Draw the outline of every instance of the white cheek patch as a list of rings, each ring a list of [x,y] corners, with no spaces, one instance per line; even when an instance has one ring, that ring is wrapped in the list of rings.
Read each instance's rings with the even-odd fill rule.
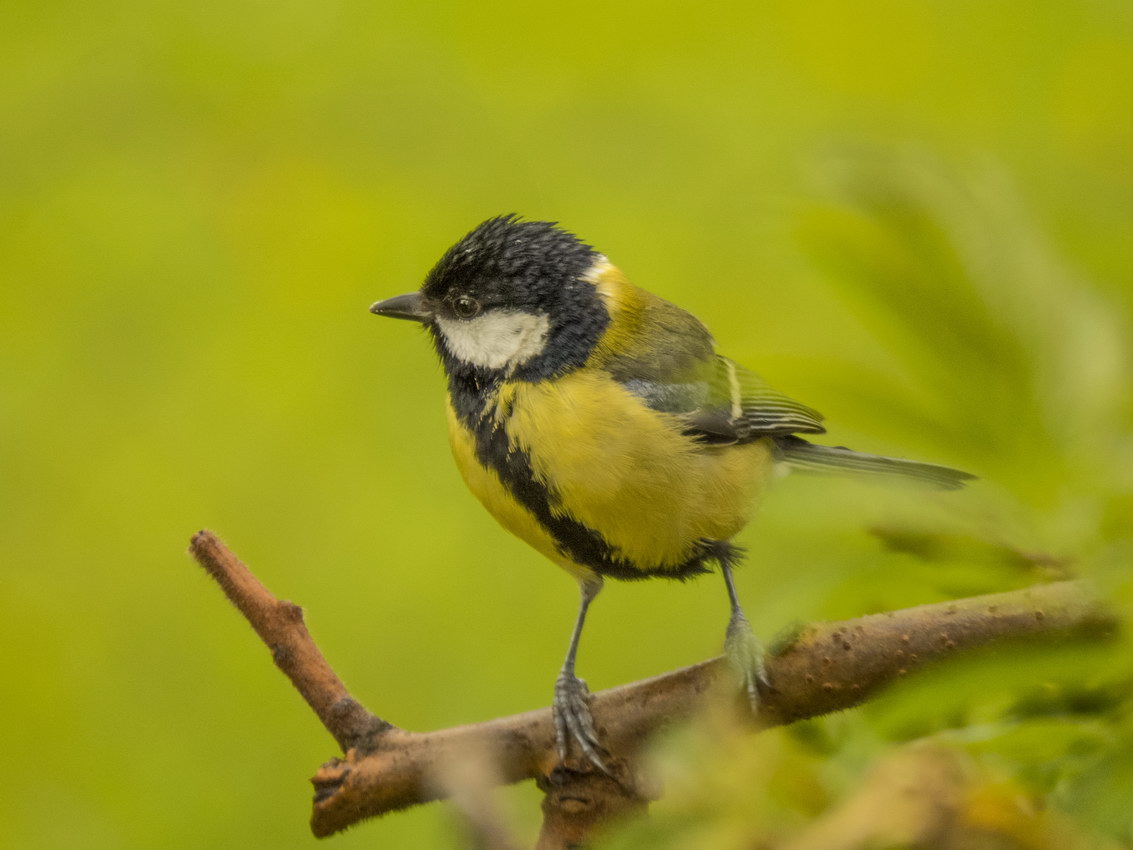
[[[539,355],[544,349],[549,329],[548,316],[514,311],[494,310],[469,320],[452,320],[439,317],[435,320],[450,353],[459,360],[477,366],[493,369],[513,369]]]

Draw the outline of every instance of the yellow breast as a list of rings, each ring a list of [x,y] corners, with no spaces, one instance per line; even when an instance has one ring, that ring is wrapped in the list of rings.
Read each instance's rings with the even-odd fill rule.
[[[706,447],[682,435],[676,417],[651,410],[601,370],[581,370],[551,382],[504,384],[487,414],[506,432],[510,449],[524,453],[536,481],[547,489],[553,514],[570,517],[600,535],[619,557],[644,571],[677,567],[691,556],[700,540],[728,540],[746,524],[771,473],[771,448],[767,439],[740,446]],[[456,462],[468,486],[503,526],[573,573],[588,574],[590,568],[563,555],[552,533],[501,482],[500,475],[477,459],[475,438],[449,408],[450,438]]]
[[[497,472],[478,461],[475,436],[458,418],[450,401],[447,407],[450,445],[459,471],[467,486],[498,522],[507,530],[532,546],[549,558],[569,570],[573,567],[569,560],[562,557],[552,536],[538,521],[531,512],[517,501],[508,489],[504,487]],[[579,566],[575,572],[581,576],[590,572]]]

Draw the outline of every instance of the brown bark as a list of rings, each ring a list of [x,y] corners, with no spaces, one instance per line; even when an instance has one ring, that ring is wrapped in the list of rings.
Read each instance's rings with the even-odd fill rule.
[[[733,688],[727,667],[720,658],[593,694],[592,710],[603,744],[614,757],[616,782],[576,764],[558,770],[550,708],[422,734],[403,730],[381,720],[352,699],[308,634],[297,606],[277,600],[213,534],[201,531],[193,539],[189,550],[220,584],[272,651],[274,658],[346,753],[322,766],[312,781],[316,790],[311,826],[317,836],[331,835],[365,818],[439,798],[448,794],[443,777],[470,758],[491,760],[492,782],[509,783],[535,778],[546,793],[541,850],[557,850],[576,843],[609,818],[644,808],[648,795],[638,786],[632,765],[639,750],[656,730],[688,718],[711,691]],[[1113,627],[1113,620],[1082,583],[1065,581],[1022,590],[918,607],[807,627],[787,646],[772,652],[766,667],[771,684],[756,722],[765,727],[855,706],[896,678],[957,652],[1003,640],[1054,636]],[[736,695],[737,708],[746,703]]]
[[[355,701],[317,647],[305,626],[302,609],[295,604],[277,599],[212,532],[202,530],[191,538],[190,553],[219,584],[230,601],[237,607],[269,649],[277,666],[290,680],[344,751],[364,744],[391,726]]]

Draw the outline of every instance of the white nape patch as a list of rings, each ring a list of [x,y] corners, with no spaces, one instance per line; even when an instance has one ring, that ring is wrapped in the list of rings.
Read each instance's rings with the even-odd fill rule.
[[[601,280],[613,267],[605,255],[598,254],[589,269],[582,276],[582,280],[597,285]]]
[[[619,285],[617,279],[621,275],[615,276],[610,273],[618,271],[605,255],[598,254],[589,268],[579,279],[594,286],[601,300],[611,317],[615,316],[619,310],[619,300],[616,291]]]
[[[452,355],[463,362],[486,368],[512,370],[542,353],[544,349],[549,329],[548,316],[515,311],[493,310],[469,320],[435,319],[447,348]]]

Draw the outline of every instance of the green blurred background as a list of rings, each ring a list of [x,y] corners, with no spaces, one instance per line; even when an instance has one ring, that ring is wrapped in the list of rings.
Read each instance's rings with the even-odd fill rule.
[[[215,529],[276,593],[304,605],[313,635],[358,698],[393,723],[421,731],[546,705],[577,602],[572,581],[498,528],[462,486],[446,449],[441,373],[422,334],[368,315],[371,301],[414,288],[446,247],[482,219],[505,211],[560,221],[603,250],[638,283],[692,310],[711,327],[724,351],[830,417],[832,442],[964,466],[986,479],[961,495],[912,497],[802,477],[784,482],[741,540],[752,552],[739,583],[752,620],[767,639],[793,621],[844,616],[1031,583],[1062,571],[1031,552],[1069,559],[1127,603],[1133,485],[1128,327],[1133,310],[1133,8],[1127,2],[773,2],[729,4],[238,2],[7,3],[0,10],[0,305],[0,513],[2,617],[0,821],[11,847],[308,847],[309,777],[336,749],[237,613],[183,552],[192,531]],[[696,583],[611,585],[592,610],[579,670],[598,689],[717,653],[727,612],[722,584],[712,576]],[[926,730],[960,727],[1005,671],[983,667],[956,681],[815,726],[843,783],[908,727],[903,715],[950,700]],[[1090,789],[1116,775],[1133,788],[1128,712],[1118,699],[1091,715],[1079,773],[1028,784],[1106,835],[1129,838],[1127,816]],[[366,824],[330,841],[336,846],[449,847],[458,841],[452,814],[438,804]],[[1109,688],[1126,648],[1039,656],[1018,685],[1089,674]],[[535,791],[512,788],[500,803],[523,830],[538,822]],[[875,528],[915,535],[931,558],[887,551]],[[1032,781],[1023,757],[1006,745],[994,754],[1022,784]]]

